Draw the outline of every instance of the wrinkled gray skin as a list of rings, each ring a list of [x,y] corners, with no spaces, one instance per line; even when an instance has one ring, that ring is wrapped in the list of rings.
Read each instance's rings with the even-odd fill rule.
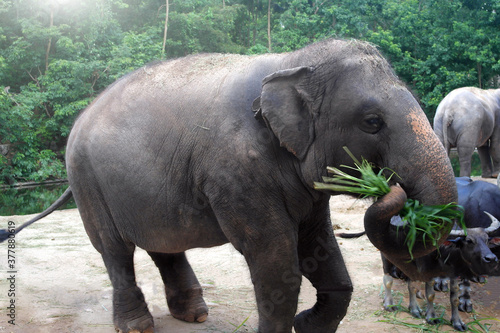
[[[79,117],[69,137],[66,159],[70,185],[92,244],[101,253],[113,286],[114,324],[121,331],[152,331],[153,321],[140,290],[136,285],[133,267],[133,255],[136,245],[148,251],[161,272],[171,313],[174,317],[189,321],[205,321],[208,310],[202,298],[202,290],[183,252],[191,248],[216,246],[229,242],[246,258],[254,286],[259,316],[259,332],[290,332],[293,324],[297,332],[334,332],[346,312],[352,292],[352,285],[331,227],[328,194],[315,191],[312,184],[326,174],[326,167],[353,163],[342,147],[346,146],[359,158],[363,156],[377,165],[390,167],[402,178],[397,180],[408,196],[429,204],[443,204],[457,200],[451,164],[415,98],[395,76],[387,63],[372,46],[360,42],[328,40],[290,54],[251,57],[213,54],[194,56],[146,66],[117,81],[96,99]],[[408,258],[405,245],[396,240],[396,229],[381,219],[372,234],[381,243],[392,243],[383,250],[396,251],[398,258]],[[310,280],[318,292],[318,303],[295,317],[302,275]],[[434,249],[417,245],[415,254],[422,255]]]
[[[500,171],[500,89],[483,90],[475,87],[463,87],[452,91],[439,103],[434,120],[434,130],[449,154],[451,148],[456,147],[458,154],[460,166],[460,176],[471,176],[471,158],[475,148],[477,147],[482,167],[482,177],[487,178],[491,177],[496,178]]]

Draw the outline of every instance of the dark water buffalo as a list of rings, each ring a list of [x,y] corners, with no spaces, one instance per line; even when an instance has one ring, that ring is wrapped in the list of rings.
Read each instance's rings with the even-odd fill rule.
[[[465,213],[466,218],[473,221],[476,232],[482,236],[482,238],[487,240],[488,245],[493,253],[500,258],[500,223],[497,218],[500,218],[500,188],[491,183],[479,180],[475,181],[467,177],[461,177],[457,179],[457,188],[459,195],[459,203],[466,208]],[[462,280],[461,288],[464,292],[460,298],[459,310],[468,312],[472,312],[472,303],[470,297],[470,281],[477,282],[484,282],[483,276],[500,276],[500,264],[493,267],[487,267],[483,270],[479,270],[477,275],[469,279],[466,278]]]
[[[495,270],[498,265],[498,257],[488,248],[488,240],[484,240],[481,234],[472,229],[467,229],[468,233],[467,237],[460,237],[447,242],[440,246],[439,251],[418,259],[420,266],[424,269],[428,267],[438,268],[442,271],[439,277],[425,282],[425,296],[427,300],[427,308],[425,313],[425,317],[428,323],[433,324],[438,323],[433,303],[435,289],[443,289],[435,287],[436,283],[442,284],[443,277],[450,282],[451,324],[456,330],[463,331],[467,330],[467,327],[460,317],[459,313],[460,307],[459,278],[468,280],[475,279],[478,275]],[[420,308],[417,302],[417,290],[412,280],[407,278],[399,269],[390,262],[382,255],[384,275],[383,279],[385,290],[385,294],[383,303],[384,307],[387,311],[394,311],[396,308],[391,292],[393,283],[393,278],[407,280],[409,295],[409,311],[415,317],[420,318],[423,312]]]
[[[454,328],[460,331],[465,331],[467,327],[460,318],[459,310],[471,312],[472,308],[468,292],[459,300],[459,277],[464,285],[463,289],[466,291],[470,290],[470,280],[477,281],[483,275],[499,275],[498,257],[500,253],[500,223],[494,215],[500,216],[500,190],[496,185],[483,181],[473,181],[468,177],[457,177],[456,181],[458,194],[458,203],[464,207],[464,221],[467,228],[467,236],[462,229],[455,229],[450,232],[449,240],[440,246],[440,251],[419,259],[423,267],[430,266],[437,266],[442,268],[442,272],[439,278],[426,282],[426,297],[428,302],[425,317],[429,323],[436,323],[436,317],[433,305],[434,289],[443,290],[445,285],[441,278],[446,277],[450,282],[450,299],[452,312],[451,321]],[[394,309],[394,303],[391,292],[393,277],[407,279],[395,266],[382,256],[384,272],[384,285],[386,289],[384,300],[384,308],[390,311]],[[409,305],[410,313],[416,317],[420,317],[422,312],[416,301],[416,290],[410,279],[408,286],[410,303]]]
[[[401,207],[407,196],[428,204],[443,204],[456,201],[456,188],[450,161],[417,102],[374,46],[363,42],[327,40],[289,54],[253,56],[210,54],[193,56],[145,66],[117,81],[104,92],[79,116],[69,137],[66,157],[70,191],[75,199],[91,242],[102,255],[113,286],[114,325],[121,332],[148,332],[153,330],[153,321],[141,291],[136,284],[133,263],[134,248],[138,246],[148,251],[161,273],[165,286],[167,302],[173,316],[186,321],[204,321],[208,313],[200,286],[184,254],[190,248],[215,246],[230,242],[246,258],[254,286],[258,310],[260,332],[290,332],[294,325],[296,332],[334,332],[345,314],[351,297],[352,285],[331,227],[328,194],[314,190],[313,183],[321,180],[327,166],[354,165],[342,147],[347,146],[357,158],[364,157],[378,166],[392,168],[400,177],[398,187],[371,207],[366,219],[367,233],[376,246],[411,278],[425,279],[436,275],[418,269],[409,259],[404,234],[389,223],[386,213]],[[317,290],[317,304],[296,316],[298,297],[302,276],[310,280]],[[418,258],[434,249],[423,243],[415,245],[414,254]]]

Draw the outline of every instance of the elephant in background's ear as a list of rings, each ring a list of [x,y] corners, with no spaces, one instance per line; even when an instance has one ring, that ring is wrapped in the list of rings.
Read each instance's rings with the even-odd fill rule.
[[[452,91],[442,100],[437,109],[434,121],[434,130],[449,154],[451,148],[457,147],[460,166],[460,176],[471,176],[471,158],[476,146],[480,157],[483,178],[494,178],[498,176],[500,169],[500,89],[483,90],[475,87],[463,87]]]

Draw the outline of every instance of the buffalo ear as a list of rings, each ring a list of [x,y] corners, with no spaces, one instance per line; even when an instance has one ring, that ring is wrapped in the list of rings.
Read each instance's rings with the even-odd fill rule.
[[[495,247],[500,245],[500,237],[493,237],[495,238],[491,238],[489,241],[489,244],[494,245],[492,246],[496,246]]]
[[[312,106],[312,99],[309,93],[305,91],[312,71],[310,67],[299,67],[290,69],[281,70],[268,76],[263,79],[261,96],[254,101],[254,110],[260,101],[260,109],[258,113],[263,118],[274,134],[279,140],[281,145],[300,159],[304,158],[308,150],[314,139],[314,132]]]

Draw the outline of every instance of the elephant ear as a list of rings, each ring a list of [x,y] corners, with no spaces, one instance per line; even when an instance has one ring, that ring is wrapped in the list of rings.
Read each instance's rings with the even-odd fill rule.
[[[261,96],[254,101],[253,109],[258,111],[257,116],[262,116],[268,126],[279,140],[281,145],[300,159],[304,158],[310,146],[314,139],[314,133],[312,107],[312,99],[310,95],[303,87],[306,87],[312,71],[311,67],[300,67],[278,71],[270,75],[263,79]]]

